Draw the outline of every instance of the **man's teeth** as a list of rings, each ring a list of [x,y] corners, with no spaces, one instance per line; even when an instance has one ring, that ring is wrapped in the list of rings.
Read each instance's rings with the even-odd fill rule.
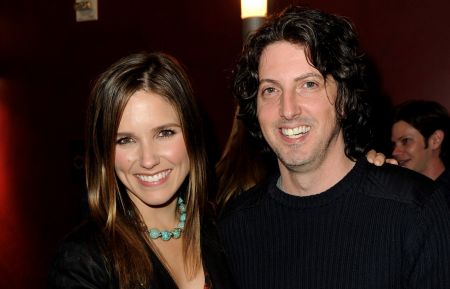
[[[303,134],[307,133],[310,129],[310,127],[308,126],[298,126],[300,127],[290,128],[282,128],[282,134],[288,137],[296,137],[302,134]]]
[[[137,177],[143,181],[148,182],[156,182],[166,177],[170,172],[169,170],[153,175],[137,175]]]

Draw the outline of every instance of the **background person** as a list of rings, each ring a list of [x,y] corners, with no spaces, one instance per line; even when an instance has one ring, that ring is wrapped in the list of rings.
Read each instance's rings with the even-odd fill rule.
[[[394,112],[391,140],[393,144],[392,156],[397,160],[400,166],[416,171],[434,180],[445,191],[448,202],[450,205],[450,171],[446,169],[449,164],[449,154],[450,118],[447,109],[437,102],[428,100],[411,100],[397,106]]]

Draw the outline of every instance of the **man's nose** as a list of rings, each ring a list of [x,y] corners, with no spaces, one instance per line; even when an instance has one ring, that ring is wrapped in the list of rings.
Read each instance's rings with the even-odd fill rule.
[[[292,119],[296,117],[301,114],[301,106],[299,100],[299,96],[295,91],[289,92],[291,91],[287,91],[282,94],[280,102],[280,116],[287,119]]]

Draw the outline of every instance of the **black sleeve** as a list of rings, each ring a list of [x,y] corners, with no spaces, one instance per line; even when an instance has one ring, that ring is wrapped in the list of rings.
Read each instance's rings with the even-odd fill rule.
[[[85,234],[78,235],[74,238],[68,238],[59,248],[52,264],[50,268],[48,288],[53,289],[61,288],[68,289],[79,289],[83,288],[88,289],[96,289],[115,288],[111,279],[112,275],[108,266],[108,262],[101,252],[100,247],[94,242],[92,237]]]

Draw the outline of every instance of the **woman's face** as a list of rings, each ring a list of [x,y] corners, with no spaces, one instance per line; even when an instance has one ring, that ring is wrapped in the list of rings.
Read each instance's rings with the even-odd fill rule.
[[[188,175],[190,167],[190,161],[188,156],[179,118],[173,107],[161,96],[155,93],[141,90],[132,95],[126,106],[118,128],[116,143],[115,164],[115,170],[118,177],[125,186],[131,199],[140,211],[149,206],[158,206],[167,204],[172,198]]]

